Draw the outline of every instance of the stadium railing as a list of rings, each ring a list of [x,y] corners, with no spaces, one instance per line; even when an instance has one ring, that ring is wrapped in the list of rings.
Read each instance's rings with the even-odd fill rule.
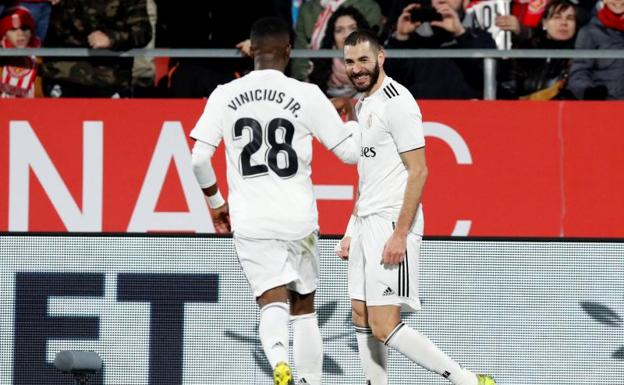
[[[624,59],[624,50],[585,50],[565,49],[559,50],[537,49],[515,49],[511,50],[481,49],[389,49],[385,51],[389,57],[405,59],[414,58],[467,58],[484,59],[484,100],[496,100],[496,59],[511,58],[561,58],[584,59]],[[24,56],[57,57],[170,57],[220,58],[234,58],[241,57],[240,51],[236,49],[133,49],[125,51],[95,50],[84,48],[31,48],[27,49],[0,49],[0,57],[19,57]],[[318,50],[294,49],[291,56],[295,58],[324,58],[341,57],[343,52],[336,50],[322,49]]]

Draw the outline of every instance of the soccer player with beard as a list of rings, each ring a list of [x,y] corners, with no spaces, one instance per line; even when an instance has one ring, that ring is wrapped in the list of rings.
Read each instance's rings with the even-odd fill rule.
[[[292,326],[294,361],[300,384],[320,385],[323,359],[322,341],[314,308],[314,296],[318,281],[318,229],[317,210],[311,178],[312,136],[317,138],[345,163],[357,163],[359,146],[353,133],[357,131],[357,124],[352,122],[353,130],[345,126],[329,101],[317,86],[286,77],[283,73],[290,57],[290,39],[288,26],[278,18],[263,18],[254,23],[251,32],[251,49],[255,70],[241,78],[216,88],[209,98],[204,112],[190,134],[196,141],[192,153],[193,171],[208,200],[215,228],[219,232],[228,232],[230,228],[230,213],[234,245],[242,268],[260,308],[259,336],[265,353],[273,369],[274,385],[293,384],[292,374],[288,364],[289,350],[289,321]],[[225,144],[229,193],[229,207],[219,192],[215,175],[210,160],[222,140]]]
[[[421,114],[418,105],[408,90],[385,74],[383,68],[385,56],[382,48],[374,36],[365,31],[355,31],[347,37],[344,47],[344,58],[348,75],[357,90],[363,93],[355,108],[361,132],[361,151],[358,163],[359,183],[359,195],[345,235],[337,247],[338,256],[349,260],[348,283],[352,306],[352,317],[356,332],[360,358],[368,383],[372,385],[387,385],[387,345],[395,349],[417,364],[446,378],[456,385],[495,385],[495,381],[487,375],[475,374],[461,366],[443,352],[423,334],[402,323],[400,311],[415,311],[420,309],[418,289],[418,261],[424,225],[421,198],[428,173],[425,157],[425,144]]]

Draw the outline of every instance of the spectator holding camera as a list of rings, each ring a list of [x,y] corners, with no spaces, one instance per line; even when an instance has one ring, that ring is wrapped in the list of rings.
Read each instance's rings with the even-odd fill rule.
[[[566,59],[515,59],[511,61],[510,68],[507,74],[508,79],[501,81],[501,90],[499,94],[503,98],[538,100],[547,100],[556,98],[564,87],[569,72],[570,60]],[[536,30],[534,37],[528,40],[517,39],[517,48],[558,49],[573,49],[578,25],[579,14],[577,6],[569,0],[550,0],[542,17],[542,28]]]
[[[624,60],[619,59],[573,59],[567,88],[577,99],[594,100],[604,100],[609,99],[624,100]],[[624,49],[624,0],[603,0],[603,6],[584,28],[580,29],[576,44],[576,49]]]
[[[397,20],[396,29],[385,44],[389,48],[426,48],[430,49],[441,48],[448,49],[473,48],[496,48],[495,42],[487,31],[472,27],[472,21],[465,13],[462,0],[432,0],[431,9],[420,3],[413,3],[405,7]],[[417,58],[415,59],[389,59],[387,63],[387,73],[401,83],[406,85],[415,98],[432,99],[462,99],[483,98],[483,76],[482,61],[478,59]]]

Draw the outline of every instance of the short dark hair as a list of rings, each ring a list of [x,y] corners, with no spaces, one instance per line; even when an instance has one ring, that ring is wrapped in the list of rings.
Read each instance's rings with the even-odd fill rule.
[[[574,10],[575,14],[575,18],[578,18],[578,13],[579,15],[577,4],[570,0],[549,0],[545,8],[542,19],[545,21],[553,17],[555,14],[563,12],[570,8]]]
[[[278,38],[276,39],[287,38],[290,42],[290,28],[286,22],[280,18],[276,17],[266,17],[260,19],[253,23],[251,30],[250,37],[252,41],[260,40],[268,38]]]
[[[383,48],[376,36],[370,31],[362,29],[358,29],[347,36],[345,40],[344,45],[354,46],[360,43],[369,42],[371,47],[376,51],[380,51]]]

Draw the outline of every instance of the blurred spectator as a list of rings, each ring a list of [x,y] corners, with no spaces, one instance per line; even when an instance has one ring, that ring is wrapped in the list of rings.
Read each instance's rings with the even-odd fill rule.
[[[20,0],[21,5],[29,9],[36,23],[36,34],[40,41],[44,42],[46,37],[49,24],[52,6],[58,4],[62,0]]]
[[[375,33],[379,33],[382,16],[379,5],[373,0],[311,0],[302,4],[299,11],[299,16],[296,25],[294,47],[296,49],[319,49],[325,34],[327,23],[332,14],[341,6],[351,6],[357,9],[364,17]],[[307,80],[309,74],[311,70],[311,62],[307,59],[293,59],[291,62],[291,76],[299,80]]]
[[[386,72],[394,79],[407,87],[415,98],[434,99],[460,99],[483,98],[483,76],[482,59],[457,59],[435,58],[395,59],[389,58],[386,63]],[[423,5],[414,3],[405,7],[397,22],[396,30],[386,43],[388,48],[441,48],[448,49],[471,48],[494,49],[496,45],[490,34],[484,30],[472,27],[470,15],[466,16],[463,7],[462,0],[432,0],[432,5],[439,20],[426,21],[418,20],[412,21],[411,11],[419,9]]]
[[[594,100],[616,99],[620,100],[624,99],[624,59],[574,59],[572,63],[568,85],[568,89],[577,99]],[[604,5],[590,21],[587,25],[580,30],[576,43],[576,49],[624,49],[624,0],[603,0]]]
[[[353,86],[346,73],[346,69],[342,58],[323,58],[312,60],[312,71],[309,76],[310,82],[317,84],[321,90],[330,97],[353,97],[357,92]],[[344,46],[344,41],[349,34],[358,29],[369,29],[369,26],[362,14],[354,7],[339,7],[332,15],[328,21],[327,26],[327,30],[319,48],[342,50]]]
[[[554,99],[565,86],[565,82],[569,73],[570,59],[519,59],[511,61],[510,78],[506,81],[501,81],[502,90],[499,94],[501,98],[540,100]],[[516,39],[518,48],[559,49],[573,49],[578,23],[577,6],[569,0],[550,0],[542,17],[542,28],[537,30],[535,36],[529,40]]]
[[[96,49],[109,49],[119,51],[143,47],[147,44],[151,37],[151,29],[146,9],[146,0],[63,0],[60,5],[54,8],[51,20],[51,29],[47,46],[56,47],[80,47]],[[44,91],[48,95],[56,97],[112,97],[129,96],[132,64],[132,58],[103,57],[77,61],[52,58],[45,60],[42,69],[44,81]]]
[[[512,2],[512,15],[515,17],[519,24],[516,33],[519,33],[520,27],[533,28],[538,28],[547,4],[547,0],[516,0]]]
[[[543,19],[544,12],[549,2],[542,0],[513,0],[511,5],[512,15],[500,15],[496,17],[495,24],[502,30],[512,32],[514,39],[529,40],[535,37],[535,33],[540,31],[540,27],[536,22],[538,15]],[[577,30],[586,24],[595,7],[597,0],[568,0],[575,6],[576,16],[576,26]],[[518,44],[522,44],[514,40],[514,47]]]
[[[153,57],[138,56],[134,58],[132,70],[132,75],[131,92],[133,97],[155,97],[155,65]],[[155,47],[155,33],[157,13],[155,0],[146,0],[146,7],[151,28],[152,33],[152,37],[145,47],[146,48],[150,49]]]
[[[234,1],[200,1],[184,5],[168,0],[157,0],[156,48],[234,48],[248,39],[251,27],[254,21],[264,16],[276,16],[281,18],[291,26],[291,2],[287,0],[257,0],[244,2]],[[165,96],[176,97],[208,97],[216,87],[246,73],[253,68],[251,59],[246,58],[171,58],[169,65],[169,73],[161,80],[159,87]]]
[[[4,98],[19,97],[34,97],[37,71],[37,65],[35,57],[22,57],[20,58],[3,58],[1,63],[0,74],[0,97]],[[36,48],[40,46],[40,42],[35,33],[35,22],[27,8],[17,6],[13,6],[5,9],[0,18],[0,44],[2,49],[19,48]]]
[[[483,1],[471,1],[467,6],[466,12],[471,16],[473,23],[472,28],[480,28],[489,32],[494,40],[498,48],[502,50],[511,49],[512,45],[512,32],[501,21],[510,21],[515,22],[516,26],[520,26],[516,17],[511,14],[511,6],[512,2],[509,0],[485,0]],[[519,27],[518,30],[513,30],[514,33],[519,33]]]

